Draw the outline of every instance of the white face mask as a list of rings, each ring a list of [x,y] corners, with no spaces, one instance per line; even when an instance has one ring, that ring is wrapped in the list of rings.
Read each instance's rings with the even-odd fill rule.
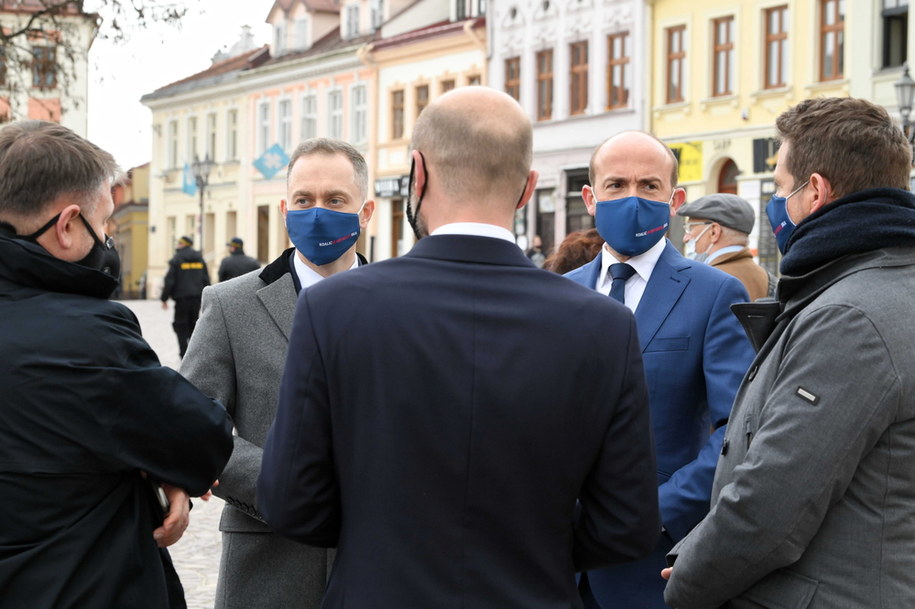
[[[685,244],[684,249],[684,256],[697,262],[705,262],[709,256],[707,252],[699,253],[696,250],[696,244],[698,241],[712,225],[709,224],[694,238],[689,239]]]

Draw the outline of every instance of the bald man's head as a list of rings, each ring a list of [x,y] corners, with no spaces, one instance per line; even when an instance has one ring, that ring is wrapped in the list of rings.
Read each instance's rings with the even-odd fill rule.
[[[532,160],[532,129],[530,121],[516,101],[505,93],[483,87],[463,87],[442,95],[426,108],[419,117],[413,131],[412,148],[422,153],[432,181],[438,180],[443,193],[450,198],[481,198],[500,193],[514,193],[514,199],[506,202],[516,203],[528,177]]]

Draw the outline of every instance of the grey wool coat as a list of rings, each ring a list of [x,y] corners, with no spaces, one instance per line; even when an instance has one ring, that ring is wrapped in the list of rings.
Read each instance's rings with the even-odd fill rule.
[[[915,249],[895,248],[842,257],[803,276],[783,278],[778,293],[788,295],[774,331],[746,375],[736,399],[715,478],[710,514],[670,552],[676,561],[665,594],[666,603],[679,609],[729,608],[844,609],[915,607],[915,324],[912,319],[912,299],[915,294]]]
[[[210,287],[203,292],[201,314],[181,366],[181,373],[207,395],[218,399],[232,416],[236,431],[234,451],[213,492],[226,501],[220,524],[223,542],[217,589],[216,608],[225,609],[317,608],[323,595],[334,551],[294,543],[273,534],[261,520],[255,505],[256,482],[261,466],[262,445],[275,415],[278,395],[297,298],[290,267],[291,247],[267,267]]]

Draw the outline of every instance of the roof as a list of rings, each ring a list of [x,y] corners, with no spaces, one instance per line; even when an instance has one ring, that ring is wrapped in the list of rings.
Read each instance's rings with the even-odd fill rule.
[[[273,10],[278,7],[288,13],[295,4],[299,3],[304,5],[307,10],[315,12],[327,12],[339,14],[340,8],[335,0],[276,0],[268,13],[272,13]]]
[[[485,17],[478,17],[474,18],[455,22],[447,21],[442,21],[388,38],[377,41],[372,46],[373,51],[381,49],[399,46],[461,31],[469,21],[472,23],[471,27],[474,28],[482,27],[485,23]]]
[[[336,50],[363,44],[372,40],[374,35],[368,34],[358,37],[347,39],[342,39],[339,26],[315,42],[307,49],[289,51],[281,55],[271,58],[257,65],[274,65],[289,61],[315,56],[330,52]]]
[[[232,74],[247,68],[260,65],[269,59],[269,47],[265,45],[222,61],[214,63],[207,69],[159,88],[152,92],[143,96],[140,101],[150,100],[168,96],[196,88],[200,86],[217,84]]]

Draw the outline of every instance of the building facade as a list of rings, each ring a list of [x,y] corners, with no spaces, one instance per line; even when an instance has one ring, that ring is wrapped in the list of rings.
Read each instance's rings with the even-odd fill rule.
[[[96,34],[98,14],[83,12],[75,3],[67,3],[56,13],[35,18],[36,14],[46,11],[45,3],[40,0],[5,0],[0,3],[0,26],[8,37],[0,48],[0,123],[24,119],[39,119],[60,123],[84,137],[87,133],[88,71],[88,53]],[[27,33],[13,34],[22,31]]]

